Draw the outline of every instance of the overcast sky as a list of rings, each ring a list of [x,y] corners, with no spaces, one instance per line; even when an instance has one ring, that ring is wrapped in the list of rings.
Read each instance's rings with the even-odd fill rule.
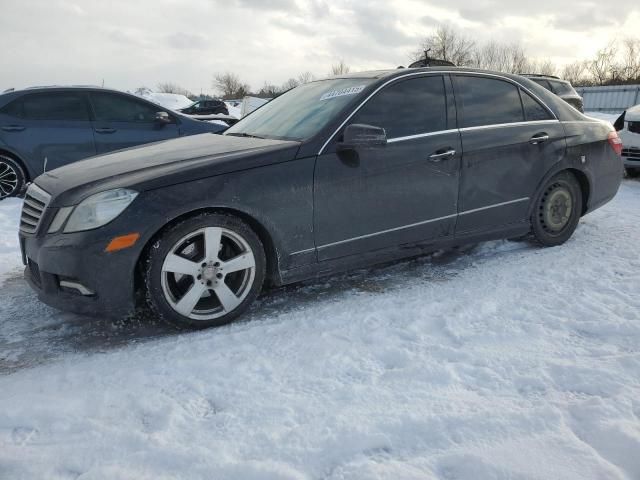
[[[160,82],[175,82],[195,93],[213,93],[212,79],[214,72],[233,71],[256,90],[267,80],[276,85],[307,70],[321,76],[328,72],[332,63],[342,58],[355,70],[386,68],[407,64],[410,54],[439,23],[449,23],[464,30],[469,37],[479,42],[490,40],[519,41],[532,56],[551,59],[561,64],[590,56],[612,39],[640,35],[640,0],[619,0],[614,3],[580,1],[538,0],[534,2],[507,0],[360,1],[288,0],[83,0],[0,0],[0,89],[45,84],[100,84],[125,90],[144,85],[153,88]]]

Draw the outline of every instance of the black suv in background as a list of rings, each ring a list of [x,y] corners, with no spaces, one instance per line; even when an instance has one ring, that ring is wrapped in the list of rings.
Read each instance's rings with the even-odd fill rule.
[[[217,124],[196,120],[135,96],[118,91],[96,87],[40,87],[6,92],[0,95],[0,199],[22,193],[25,184],[44,172],[85,158],[147,143],[207,132],[222,132],[226,127]]]
[[[221,114],[228,115],[228,109],[226,105],[223,101],[219,100],[202,100],[196,102],[189,106],[178,110],[181,113],[189,115],[202,115]]]
[[[554,93],[579,111],[584,113],[583,99],[576,91],[570,82],[562,80],[555,76],[536,74],[524,74],[524,76],[548,90]]]

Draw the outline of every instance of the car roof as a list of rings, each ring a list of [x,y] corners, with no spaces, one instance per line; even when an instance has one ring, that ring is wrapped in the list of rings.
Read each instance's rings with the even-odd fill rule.
[[[447,73],[472,73],[492,75],[503,77],[517,81],[522,81],[523,76],[519,75],[489,70],[473,68],[449,66],[430,66],[432,67],[408,68],[400,68],[385,70],[379,70],[351,73],[329,77],[330,79],[351,78],[370,78],[374,79],[391,78],[405,75],[409,73],[421,73],[419,72],[432,73],[438,72]]]
[[[117,93],[122,93],[127,94],[129,93],[120,90],[91,85],[46,85],[44,86],[33,86],[16,89],[11,89],[4,92],[4,93],[11,94],[29,93],[45,91],[58,91],[81,90],[89,91],[94,90]]]

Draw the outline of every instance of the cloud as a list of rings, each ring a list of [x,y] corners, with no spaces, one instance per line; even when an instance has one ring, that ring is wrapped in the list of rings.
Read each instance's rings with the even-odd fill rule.
[[[406,65],[424,37],[430,34],[439,23],[448,23],[479,44],[489,41],[521,42],[532,56],[566,62],[591,56],[613,39],[639,35],[640,6],[637,0],[617,0],[614,15],[594,0],[581,0],[563,3],[556,0],[537,0],[534,9],[528,3],[509,0],[339,0],[173,0],[111,0],[107,2],[82,2],[78,0],[32,0],[20,2],[4,2],[0,22],[5,48],[0,50],[0,63],[12,66],[3,71],[0,88],[38,84],[96,84],[105,79],[106,85],[125,90],[169,80],[192,91],[212,93],[211,79],[215,72],[233,71],[252,86],[259,87],[266,81],[277,84],[306,70],[321,76],[329,71],[331,64],[342,58],[355,70]]]
[[[204,35],[198,34],[179,32],[166,36],[166,42],[170,47],[178,49],[204,49],[208,44],[207,38]]]

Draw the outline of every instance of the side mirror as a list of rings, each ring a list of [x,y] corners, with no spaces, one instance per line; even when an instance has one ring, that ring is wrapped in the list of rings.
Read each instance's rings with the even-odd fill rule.
[[[343,141],[338,143],[338,150],[354,150],[358,148],[371,148],[382,147],[387,144],[387,137],[384,128],[362,124],[351,124],[346,127],[343,134]]]
[[[155,118],[155,122],[161,124],[167,124],[171,123],[171,118],[168,113],[163,111],[160,111],[156,113]]]

